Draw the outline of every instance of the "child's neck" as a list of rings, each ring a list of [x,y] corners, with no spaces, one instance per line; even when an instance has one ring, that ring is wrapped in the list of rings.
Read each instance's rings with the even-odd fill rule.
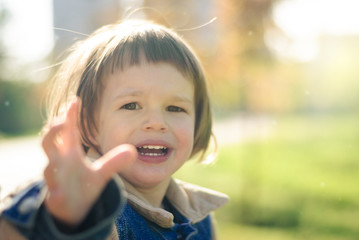
[[[126,188],[134,188],[139,195],[148,202],[151,206],[155,207],[162,208],[162,202],[167,190],[170,180],[170,178],[165,181],[164,181],[157,185],[152,187],[142,187],[134,186],[129,183],[125,181],[124,182]]]

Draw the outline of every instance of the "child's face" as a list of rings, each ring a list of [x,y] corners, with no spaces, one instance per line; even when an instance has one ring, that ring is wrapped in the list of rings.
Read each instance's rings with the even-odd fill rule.
[[[181,167],[191,154],[193,146],[195,117],[194,96],[193,84],[180,73],[176,68],[169,64],[161,63],[156,64],[144,62],[109,75],[105,81],[105,87],[99,109],[98,118],[98,133],[95,139],[103,154],[120,144],[129,143],[134,145],[138,151],[138,160],[120,175],[137,187],[147,187],[154,186],[169,179],[176,170]]]

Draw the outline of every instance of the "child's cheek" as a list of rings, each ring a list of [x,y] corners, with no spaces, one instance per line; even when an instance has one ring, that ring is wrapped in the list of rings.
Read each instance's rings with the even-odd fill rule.
[[[190,148],[192,149],[194,138],[194,123],[190,120],[186,120],[188,121],[183,121],[178,124],[177,133],[177,137],[181,145],[187,145],[189,149]]]

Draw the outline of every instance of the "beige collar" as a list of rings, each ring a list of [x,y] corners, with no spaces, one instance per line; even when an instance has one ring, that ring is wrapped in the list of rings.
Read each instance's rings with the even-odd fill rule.
[[[184,182],[176,179],[172,179],[167,189],[166,196],[170,203],[185,217],[195,223],[205,218],[208,214],[222,206],[230,199],[224,194],[208,189]],[[174,226],[173,218],[174,218],[173,214],[163,209],[152,207],[139,193],[131,184],[122,179],[125,182],[126,190],[128,194],[128,203],[140,214],[147,219],[155,223],[164,228],[169,228]]]
[[[195,223],[205,218],[208,214],[226,204],[229,200],[228,196],[222,193],[178,180],[179,179],[171,179],[165,195],[170,203],[185,217]],[[140,193],[129,183],[122,178],[121,179],[125,185],[125,189],[127,193],[128,203],[140,214],[147,219],[155,223],[164,228],[169,228],[175,225],[173,221],[174,217],[173,214],[161,208],[156,208],[150,205],[148,201],[142,197]],[[92,152],[91,154],[88,154],[88,159],[93,162],[97,157],[96,153]]]

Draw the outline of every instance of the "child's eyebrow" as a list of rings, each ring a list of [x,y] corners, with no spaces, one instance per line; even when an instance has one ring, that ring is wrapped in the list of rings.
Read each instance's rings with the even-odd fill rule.
[[[122,91],[113,98],[115,99],[119,99],[124,97],[133,96],[139,96],[143,95],[143,92],[139,90],[133,89],[126,89]]]
[[[171,99],[176,102],[182,102],[191,103],[192,105],[193,101],[193,100],[187,97],[178,95],[176,95],[171,98]]]

